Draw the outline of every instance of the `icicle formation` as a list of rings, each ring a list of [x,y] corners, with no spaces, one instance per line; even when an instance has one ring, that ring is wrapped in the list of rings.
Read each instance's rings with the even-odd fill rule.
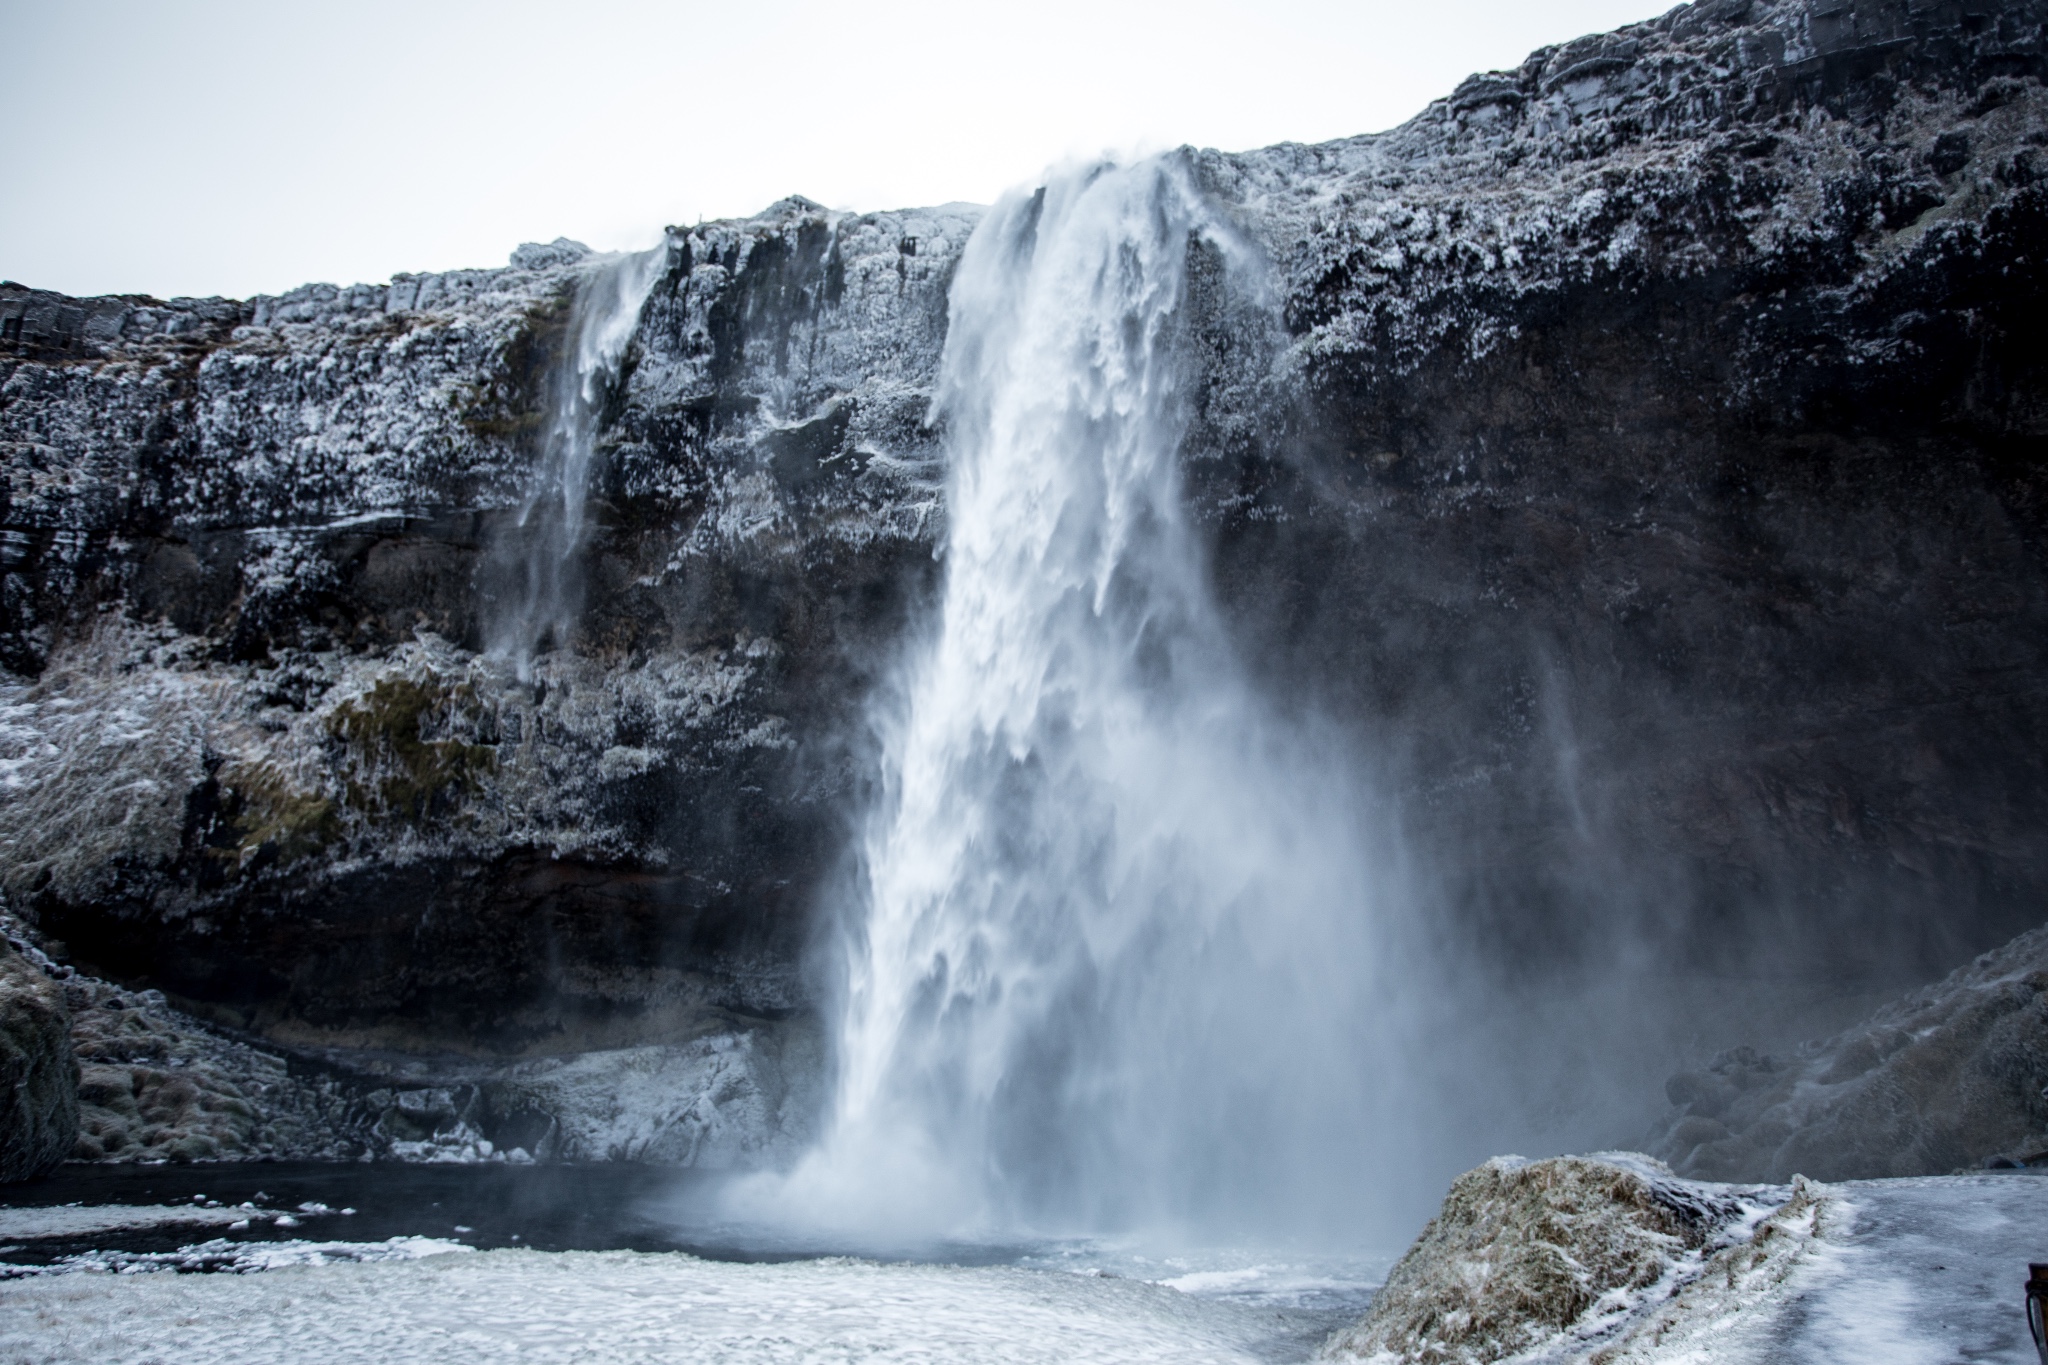
[[[638,324],[641,308],[667,263],[666,243],[649,251],[603,258],[577,289],[569,326],[570,345],[553,373],[543,455],[512,535],[499,551],[502,592],[492,643],[493,652],[513,659],[521,679],[528,680],[536,653],[566,644],[582,606],[581,556],[600,411]]]
[[[1176,320],[1191,241],[1239,254],[1173,159],[1077,172],[997,206],[967,245],[954,285],[940,400],[952,450],[947,575],[936,637],[912,659],[896,704],[884,707],[882,790],[864,839],[864,907],[849,919],[837,1107],[820,1148],[775,1201],[793,1215],[872,1233],[1111,1227],[1263,1209],[1285,1219],[1298,1212],[1284,1185],[1329,1201],[1331,1159],[1360,1163],[1363,1065],[1357,1002],[1372,964],[1355,804],[1307,747],[1264,722],[1221,633],[1199,544],[1184,516],[1176,454],[1185,427],[1176,371]]]

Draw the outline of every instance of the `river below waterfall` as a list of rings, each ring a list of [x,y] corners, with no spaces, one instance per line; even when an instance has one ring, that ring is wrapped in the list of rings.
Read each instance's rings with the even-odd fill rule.
[[[142,1293],[124,1300],[123,1319],[152,1313],[144,1298],[191,1325],[207,1359],[236,1359],[238,1333],[251,1330],[250,1358],[285,1348],[336,1358],[380,1358],[430,1340],[451,1360],[513,1347],[552,1360],[554,1344],[583,1343],[585,1360],[634,1359],[647,1351],[687,1345],[692,1359],[1298,1360],[1362,1312],[1391,1260],[1303,1248],[1162,1246],[1135,1240],[1025,1238],[888,1247],[810,1243],[708,1217],[721,1176],[628,1165],[515,1167],[268,1163],[207,1166],[72,1166],[0,1204],[0,1277],[44,1282],[31,1296],[69,1302],[111,1273]],[[92,1329],[100,1359],[129,1359],[102,1323]],[[135,1338],[145,1356],[163,1344],[146,1332]],[[300,1312],[309,1290],[322,1308]]]
[[[269,1164],[70,1168],[0,1205],[0,1360],[142,1362],[471,1360],[765,1362],[1301,1362],[1365,1310],[1390,1260],[1277,1246],[1197,1249],[1089,1239],[940,1244],[891,1250],[778,1243],[756,1231],[690,1219],[720,1177],[646,1167],[352,1167]],[[1625,1357],[1649,1365],[1799,1361],[1934,1365],[1959,1358],[2018,1365],[2033,1358],[2019,1306],[2020,1273],[2038,1249],[2048,1179],[2016,1173],[1815,1185],[1834,1204],[1826,1225],[1783,1274],[1717,1280],[1662,1339]],[[1564,1335],[1523,1359],[1561,1365],[1603,1344]]]

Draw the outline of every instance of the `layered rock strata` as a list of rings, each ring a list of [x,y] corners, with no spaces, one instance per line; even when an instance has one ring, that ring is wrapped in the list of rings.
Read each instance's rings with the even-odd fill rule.
[[[25,925],[0,919],[15,950],[7,962],[9,1092],[18,1099],[0,1126],[24,1155],[10,1159],[5,1180],[33,1179],[60,1161],[408,1160],[437,1162],[642,1161],[730,1170],[787,1161],[808,1133],[822,1067],[811,1030],[757,1029],[713,1017],[689,1040],[506,1063],[406,1053],[339,1050],[332,1056],[268,1046],[244,1032],[209,1024],[170,1004],[161,991],[125,989],[50,960]]]
[[[1278,706],[1316,712],[1400,812],[1414,897],[1507,1038],[1581,1036],[1621,1075],[1660,1073],[1675,1036],[1728,1030],[1821,975],[1876,990],[1936,973],[2034,923],[2048,879],[2048,574],[2044,574],[2042,255],[2048,248],[2048,53],[2040,3],[1708,0],[1471,80],[1396,131],[1312,147],[1178,154],[1238,225],[1262,288],[1198,242],[1185,321],[1186,472],[1227,614]],[[790,199],[754,219],[677,231],[604,414],[586,619],[526,684],[484,649],[499,553],[537,455],[547,382],[586,255],[571,243],[520,249],[510,266],[253,300],[74,299],[0,288],[0,664],[0,883],[78,965],[269,1046],[446,1091],[655,1047],[649,1073],[744,1057],[760,1114],[807,1090],[756,1061],[817,1057],[810,947],[864,782],[862,702],[907,639],[935,576],[944,513],[939,433],[927,423],[951,272],[975,209],[848,216]],[[1503,1071],[1549,1088],[1550,1041]],[[1625,967],[1644,997],[1578,990]],[[620,1115],[589,1131],[652,1132]]]

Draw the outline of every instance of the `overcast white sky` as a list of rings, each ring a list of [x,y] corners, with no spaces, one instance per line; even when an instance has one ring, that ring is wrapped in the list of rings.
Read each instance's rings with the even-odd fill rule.
[[[751,213],[792,192],[844,208],[874,209],[991,198],[1067,155],[1191,143],[1234,149],[1375,131],[1400,123],[1472,71],[1517,64],[1530,49],[1661,13],[1670,0],[1183,0],[1179,4],[1057,0],[1001,5],[899,0],[884,4],[559,3],[367,0],[321,5],[278,0],[0,0],[7,118],[0,125],[0,277],[69,293],[252,294],[310,281],[382,280],[399,271],[500,264],[518,242],[568,235],[605,250],[650,246],[664,224]]]

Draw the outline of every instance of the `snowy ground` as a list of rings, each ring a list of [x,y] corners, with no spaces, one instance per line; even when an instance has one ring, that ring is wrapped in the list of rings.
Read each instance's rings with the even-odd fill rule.
[[[248,1275],[55,1275],[0,1285],[0,1358],[10,1361],[215,1362],[489,1361],[892,1362],[1237,1362],[1300,1359],[1314,1348],[1275,1310],[1136,1281],[1030,1269],[895,1265],[835,1259],[764,1266],[710,1262],[674,1253],[500,1251],[441,1254],[413,1262],[295,1266]]]
[[[747,1265],[672,1252],[473,1250],[452,1239],[394,1238],[387,1242],[196,1243],[180,1252],[73,1257],[69,1273],[42,1273],[0,1284],[0,1360],[11,1362],[471,1361],[917,1362],[1301,1361],[1312,1355],[1339,1313],[1363,1309],[1360,1274],[1378,1263],[1340,1258],[1318,1262],[1230,1253],[1175,1257],[1080,1244],[1021,1253],[1008,1265],[959,1266],[825,1258]],[[2048,1259],[2048,1177],[2010,1174],[1834,1185],[1806,1237],[1753,1272],[1673,1299],[1665,1330],[1633,1338],[1618,1359],[1670,1365],[1850,1365],[2036,1365],[2019,1306],[2027,1260]],[[254,1272],[219,1274],[142,1273],[183,1267]]]
[[[1952,1362],[2039,1365],[2023,1314],[2023,1289],[2030,1261],[2048,1261],[2048,1176],[2017,1174],[1848,1182],[1838,1185],[1842,1216],[1813,1243],[1810,1255],[1775,1292],[1724,1317],[1720,1326],[1645,1358],[1674,1365],[1711,1361],[1718,1365],[1841,1362],[1859,1365],[1948,1365]]]

